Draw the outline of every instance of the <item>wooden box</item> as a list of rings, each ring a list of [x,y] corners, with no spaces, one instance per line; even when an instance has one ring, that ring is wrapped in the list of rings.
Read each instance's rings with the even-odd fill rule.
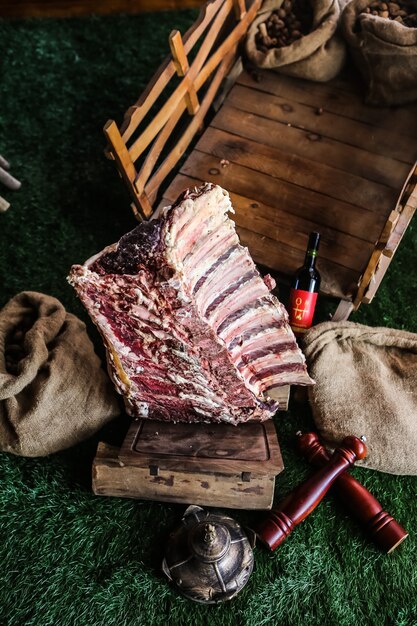
[[[100,442],[93,466],[93,490],[95,494],[230,508],[253,509],[269,509],[272,505],[276,475],[284,469],[275,429],[272,420],[262,423],[252,422],[235,426],[224,424],[195,424],[169,423],[144,420],[133,422],[120,450]]]

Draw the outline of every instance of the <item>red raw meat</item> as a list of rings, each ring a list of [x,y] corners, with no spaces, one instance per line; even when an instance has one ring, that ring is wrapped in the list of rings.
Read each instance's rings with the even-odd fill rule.
[[[185,191],[174,205],[164,208],[148,222],[143,223],[82,265],[72,266],[69,279],[103,337],[107,350],[109,369],[117,389],[124,397],[127,412],[135,417],[188,422],[201,421],[238,423],[250,420],[264,420],[272,417],[278,406],[273,397],[275,388],[287,384],[309,385],[313,383],[306,370],[305,361],[289,326],[287,312],[270,290],[275,284],[270,276],[262,279],[247,249],[241,246],[228,212],[233,212],[228,193],[217,185],[206,183],[199,188]]]

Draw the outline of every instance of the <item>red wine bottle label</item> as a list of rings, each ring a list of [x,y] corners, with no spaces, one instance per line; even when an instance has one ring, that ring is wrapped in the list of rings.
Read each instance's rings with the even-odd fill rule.
[[[290,324],[292,329],[296,335],[305,333],[312,325],[317,298],[317,292],[312,292],[296,289],[291,289],[290,296],[290,303],[289,310]]]

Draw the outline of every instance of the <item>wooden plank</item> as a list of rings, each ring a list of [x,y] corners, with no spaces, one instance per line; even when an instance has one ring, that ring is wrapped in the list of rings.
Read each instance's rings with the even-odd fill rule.
[[[159,97],[169,81],[175,73],[175,67],[170,55],[164,59],[145,89],[141,94],[136,102],[126,111],[120,131],[125,142],[127,142],[135,131],[150,109]],[[190,52],[204,31],[210,23],[225,0],[214,0],[204,4],[197,19],[187,31],[183,38],[184,48],[186,55]]]
[[[353,303],[347,300],[341,300],[338,305],[335,312],[331,318],[333,322],[345,321],[348,319],[354,308]]]
[[[161,471],[157,476],[151,476],[148,468],[121,466],[118,460],[119,449],[100,442],[92,468],[92,485],[94,494],[98,495],[140,499],[176,503],[192,503],[203,506],[212,506],[236,509],[241,509],[243,501],[246,509],[259,510],[271,508],[274,495],[274,489],[275,481],[273,476],[263,475],[256,476],[252,475],[250,482],[243,481],[241,475],[217,475],[213,473]]]
[[[235,211],[233,218],[236,224],[261,235],[265,235],[276,240],[277,245],[288,244],[304,254],[309,234],[313,231],[319,230],[321,234],[320,257],[332,261],[336,261],[340,264],[347,267],[356,266],[357,271],[361,271],[368,261],[374,247],[374,243],[364,241],[330,227],[324,227],[316,222],[287,212],[279,207],[272,207],[259,201],[230,192],[231,201]],[[178,175],[171,184],[169,188],[170,197],[168,202],[167,191],[164,198],[168,204],[175,200],[185,188],[200,184],[199,180]]]
[[[374,155],[360,148],[344,144],[335,140],[312,133],[253,114],[241,111],[229,105],[227,100],[210,124],[214,127],[268,145],[279,148],[289,154],[293,154],[322,163],[337,169],[398,189],[409,171],[409,166],[395,160],[388,156]]]
[[[184,153],[201,125],[223,79],[233,64],[235,55],[235,48],[232,48],[222,61],[202,101],[199,111],[195,114],[180,138],[154,174],[148,181],[145,188],[152,202],[154,202],[160,185]],[[151,159],[155,158],[154,148],[159,144],[157,151],[157,156],[159,156],[160,148],[159,140],[165,143],[167,134],[171,126],[176,123],[176,115],[173,114],[170,120],[156,141],[149,154],[145,162],[143,170],[140,175],[144,182],[146,177],[150,173]]]
[[[238,474],[242,472],[252,472],[259,474],[275,475],[284,469],[276,433],[272,420],[261,423],[252,421],[235,426],[224,423],[203,423],[159,422],[152,420],[139,420],[132,422],[119,454],[119,460],[125,465],[149,468],[150,464],[160,470],[211,472],[218,474]]]
[[[143,191],[161,154],[162,151],[185,110],[185,100],[172,114],[170,118],[155,140],[147,153],[136,179],[135,184],[136,189],[140,192]],[[165,161],[172,167],[175,165],[180,155],[179,154],[177,159],[166,157]],[[205,109],[203,105],[203,110],[200,109],[199,121],[205,114]]]
[[[233,163],[223,168],[217,158],[199,151],[195,149],[181,168],[181,173],[204,181],[215,182],[231,192],[250,198],[256,195],[254,202],[259,201],[271,207],[277,206],[281,210],[314,222],[319,225],[334,228],[340,231],[359,237],[363,234],[365,226],[371,230],[369,236],[374,242],[379,236],[386,219],[381,207],[381,214],[363,210],[349,204],[274,178],[270,176]],[[392,207],[388,207],[387,214]]]
[[[237,20],[241,20],[246,14],[247,10],[246,12],[245,0],[234,0],[234,5],[235,15]]]
[[[121,136],[118,128],[116,124],[113,120],[109,120],[106,124],[103,130],[106,138],[111,148],[111,153],[117,165],[118,170],[130,193],[138,213],[141,218],[149,218],[152,214],[152,208],[149,204],[146,194],[137,191],[135,184],[136,170],[125,144]]]
[[[262,215],[271,215],[272,224],[282,231],[277,236],[279,240],[285,240],[288,233],[292,232],[295,247],[300,247],[297,243],[297,235],[306,235],[313,230],[320,230],[327,241],[341,242],[340,235],[345,236],[350,234],[339,231],[335,223],[330,227],[319,224],[313,219],[304,218],[287,212],[280,207],[268,205],[256,198],[250,198],[228,190],[235,208],[237,212],[253,210]],[[169,187],[171,197],[167,198],[167,191],[158,205],[162,207],[166,206],[174,201],[184,189],[201,184],[202,180],[188,175],[178,174],[171,183]],[[366,226],[353,237],[355,252],[363,244],[360,242],[366,242],[374,246],[377,235],[369,241],[365,238],[376,228],[375,214],[368,212],[364,212]],[[383,227],[384,219],[381,215],[379,233]],[[345,253],[350,256],[348,248]],[[256,189],[256,194],[251,195],[259,195]]]
[[[366,288],[361,291],[355,301],[356,310],[362,304],[370,304],[375,296],[377,291],[392,259],[382,254],[378,258],[377,262],[375,266],[375,270],[368,282]]]
[[[170,118],[170,113],[177,107],[186,94],[191,80],[197,93],[216,68],[236,45],[243,36],[256,13],[256,9],[261,0],[255,0],[248,12],[220,45],[208,60],[203,67],[201,67],[205,59],[205,55],[210,49],[218,32],[211,31],[202,45],[187,74],[154,117],[151,122],[129,148],[130,157],[134,163]],[[227,0],[225,0],[225,8],[229,9]]]
[[[283,385],[273,389],[268,392],[272,399],[279,403],[278,411],[287,411],[288,409],[291,385]]]
[[[175,30],[170,33],[169,41],[171,52],[178,77],[185,77],[189,70],[189,65],[180,32]],[[199,110],[199,104],[197,94],[191,82],[189,82],[187,92],[185,99],[188,111],[190,115],[194,115]]]
[[[277,147],[273,147],[214,128],[208,127],[196,146],[198,150],[259,171],[274,177],[326,195],[344,201],[347,197],[351,204],[368,209],[369,206],[385,204],[392,206],[395,201],[398,191],[355,175],[339,170],[318,162],[285,152]]]
[[[238,225],[237,229],[242,245],[246,245],[255,261],[260,264],[276,271],[283,276],[291,276],[303,263],[305,250],[293,248],[284,242],[278,242],[266,235],[261,235]],[[318,265],[322,278],[321,290],[325,294],[339,298],[348,299],[355,293],[360,276],[359,272],[337,264],[324,258],[320,258]],[[175,201],[181,191],[186,188],[201,184],[202,180],[181,175],[177,175],[165,192],[161,206],[165,206]]]
[[[62,18],[91,15],[107,15],[121,13],[128,13],[132,14],[150,11],[173,10],[188,8],[196,8],[201,6],[201,0],[90,0],[51,0],[43,0],[3,0],[0,4],[0,17],[13,18],[23,18],[34,17],[45,18],[49,17]]]
[[[254,0],[246,13],[241,18],[237,25],[233,30],[219,46],[195,78],[196,88],[199,89],[204,83],[224,57],[231,48],[245,35],[250,24],[256,15],[257,11],[262,4],[262,0]],[[197,61],[198,54],[195,60]]]
[[[136,170],[125,144],[121,136],[115,121],[109,120],[104,127],[104,133],[108,141],[112,148],[112,155],[119,167],[119,169],[126,182],[133,183],[136,176]]]
[[[355,299],[354,305],[357,309],[361,302],[370,303],[388,267],[389,263],[395,252],[416,209],[417,204],[412,201],[417,198],[417,164],[414,164],[403,186],[394,210],[390,214],[361,279]]]
[[[372,265],[369,274],[364,275],[363,284],[363,289],[360,289],[355,300],[355,305],[357,309],[361,303],[370,304],[375,296],[378,289],[405,232],[410,222],[414,215],[416,208],[407,204],[401,213],[397,221],[385,248],[376,257],[371,260]]]
[[[130,158],[134,162],[139,158],[169,120],[173,112],[184,105],[185,98],[188,92],[189,77],[184,78],[174,91],[165,102],[161,108],[155,115],[152,120],[141,133],[137,139],[132,144],[129,149]],[[148,106],[146,102],[146,108]]]
[[[373,126],[416,138],[417,138],[417,104],[409,104],[398,107],[372,107],[363,103],[363,93],[356,89],[354,80],[350,77],[345,83],[344,89],[340,89],[340,81],[334,80],[323,84],[285,76],[274,72],[261,70],[251,74],[245,71],[238,77],[238,83],[256,90],[261,101],[264,93],[282,97],[303,104],[309,105],[317,109],[322,109],[324,115],[328,112],[351,119],[359,121],[370,126],[367,132],[372,132]]]
[[[159,187],[160,183],[176,164],[188,146],[195,133],[201,125],[211,103],[223,78],[229,70],[231,58],[235,53],[235,48],[232,49],[223,61],[213,79],[207,92],[204,97],[202,107],[195,111],[195,118],[188,126],[174,148],[165,159],[148,185],[147,190],[153,202]],[[155,140],[147,155],[136,180],[136,187],[140,193],[145,188],[162,150],[178,122],[185,108],[185,101],[180,102]],[[210,37],[211,32],[217,32],[231,6],[226,1],[217,15],[210,30],[208,43],[206,38],[198,53],[199,60],[201,54],[207,55],[214,42],[214,33]],[[184,45],[179,52],[181,59],[177,59],[176,64],[177,70],[184,74],[188,69],[188,62],[185,57],[186,53]],[[178,31],[171,35],[171,39],[178,39]],[[195,102],[190,104],[194,108]]]
[[[222,28],[223,28],[228,17],[231,12],[233,5],[232,0],[223,0],[223,3],[213,21],[203,41],[202,41],[192,65],[192,72],[191,76],[194,81],[197,78],[217,39]],[[204,82],[195,86],[199,89]]]
[[[254,232],[262,236],[266,236],[276,241],[278,245],[286,244],[297,250],[302,258],[304,256],[309,234],[317,229],[321,234],[320,261],[325,260],[359,272],[362,270],[368,260],[373,248],[372,244],[354,238],[348,235],[311,223],[311,228],[307,230],[305,221],[287,214],[290,218],[285,226],[285,213],[281,211],[282,226],[278,226],[274,223],[273,208],[269,207],[270,211],[264,214],[259,208],[253,209],[245,198],[242,203],[233,195],[232,200],[236,210],[234,220],[237,226]],[[295,230],[291,230],[289,222],[293,222]],[[303,232],[300,228],[300,220],[302,222]]]
[[[303,256],[297,250],[283,244],[277,245],[276,241],[266,236],[262,236],[239,226],[237,229],[242,245],[247,246],[256,262],[291,277],[303,263]],[[357,289],[359,273],[321,258],[321,262],[317,264],[322,278],[321,287],[321,292],[325,295],[343,299],[352,299]]]
[[[317,116],[317,107],[296,102],[287,96],[283,97],[265,94],[259,99],[259,92],[241,85],[235,85],[230,92],[228,98],[228,103],[238,109],[259,115],[283,124],[288,124],[306,131],[336,140],[348,145],[356,146],[373,154],[390,155],[393,159],[410,164],[416,161],[417,154],[416,140],[408,135],[400,135],[387,128],[371,127],[367,124],[329,112]]]

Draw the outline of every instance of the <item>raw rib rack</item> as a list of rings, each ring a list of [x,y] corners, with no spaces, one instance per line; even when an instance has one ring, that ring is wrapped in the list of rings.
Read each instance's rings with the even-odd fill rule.
[[[271,292],[275,284],[271,276],[261,277],[247,249],[241,246],[233,222],[227,215],[233,211],[228,193],[217,185],[207,183],[196,189],[186,190],[173,205],[160,210],[149,222],[144,222],[82,265],[73,265],[69,278],[101,334],[107,349],[109,370],[118,391],[123,395],[128,413],[134,417],[191,422],[197,421],[238,423],[253,420],[262,421],[271,417],[278,408],[273,391],[287,384],[307,385],[313,383],[306,370],[305,361],[289,326],[285,308]]]

